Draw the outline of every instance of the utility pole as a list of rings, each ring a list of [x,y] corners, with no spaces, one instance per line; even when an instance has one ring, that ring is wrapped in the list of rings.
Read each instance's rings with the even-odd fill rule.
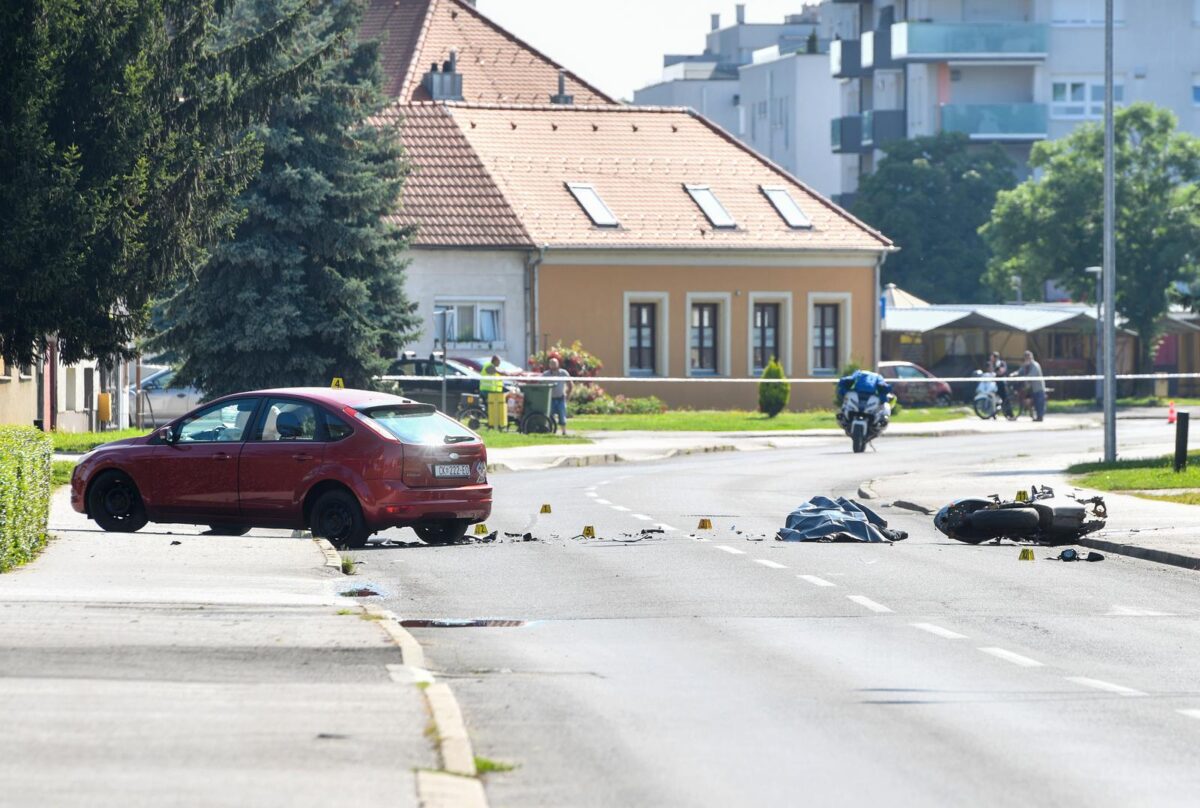
[[[1095,276],[1095,296],[1096,314],[1094,356],[1096,375],[1102,377],[1104,373],[1103,335],[1104,333],[1102,308],[1103,266],[1090,266],[1085,268],[1085,273]],[[1097,403],[1103,404],[1103,378],[1097,378],[1095,385],[1095,396]]]
[[[1105,0],[1105,98],[1104,121],[1104,238],[1103,246],[1104,354],[1105,358],[1104,379],[1104,402],[1105,462],[1115,462],[1117,454],[1115,405],[1116,391],[1115,313],[1116,308],[1115,225],[1115,175],[1114,94],[1114,0]]]

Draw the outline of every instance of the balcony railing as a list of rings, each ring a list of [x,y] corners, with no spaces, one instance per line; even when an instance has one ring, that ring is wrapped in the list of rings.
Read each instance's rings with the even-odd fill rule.
[[[897,67],[892,57],[892,48],[890,26],[863,33],[861,41],[861,60],[864,70],[886,69]]]
[[[892,141],[904,139],[906,135],[906,114],[904,110],[873,110],[862,113],[862,143],[864,147],[879,148]]]
[[[1019,141],[1039,140],[1048,137],[1047,108],[1045,104],[1027,103],[1010,104],[949,104],[941,106],[941,127],[943,131],[967,134],[972,140]]]
[[[856,115],[836,118],[831,121],[831,141],[832,151],[839,154],[846,153],[859,153],[862,149],[862,117]]]
[[[891,46],[893,58],[897,61],[934,61],[944,59],[1013,60],[1045,59],[1047,53],[1048,39],[1048,28],[1045,24],[1026,23],[950,23],[904,22],[891,26]]]
[[[861,44],[860,40],[841,39],[832,41],[830,45],[830,57],[831,75],[835,78],[854,78],[864,75],[861,62]]]

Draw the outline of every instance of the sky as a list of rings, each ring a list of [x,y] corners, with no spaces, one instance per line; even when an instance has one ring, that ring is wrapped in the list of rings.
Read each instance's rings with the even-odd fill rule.
[[[613,97],[631,100],[634,90],[660,80],[664,53],[702,53],[712,13],[722,14],[722,27],[734,24],[736,3],[723,0],[477,0],[477,8],[491,19]],[[809,0],[747,0],[747,22],[781,22],[786,14],[799,12]]]

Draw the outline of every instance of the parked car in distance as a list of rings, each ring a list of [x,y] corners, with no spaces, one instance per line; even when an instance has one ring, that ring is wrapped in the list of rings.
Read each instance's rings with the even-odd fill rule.
[[[428,405],[390,394],[348,389],[288,388],[232,394],[201,406],[148,435],[104,444],[81,457],[71,481],[71,505],[108,531],[133,532],[152,521],[209,525],[217,535],[242,535],[253,527],[306,528],[340,546],[363,547],[373,533],[392,527],[411,527],[427,544],[447,544],[461,539],[471,524],[485,520],[492,510],[492,488],[486,480],[487,452],[477,434]]]
[[[484,367],[490,362],[491,356],[466,357],[451,357],[449,361],[458,363],[480,374]],[[498,369],[500,375],[507,376],[513,376],[532,375],[531,372],[507,360],[502,359]]]
[[[127,387],[129,412],[132,414],[137,412],[139,393],[140,388],[142,426],[153,427],[163,425],[182,416],[198,406],[203,394],[194,387],[174,385],[175,369],[165,368],[144,378],[139,387]]]
[[[480,373],[454,359],[449,359],[444,362],[446,381],[446,412],[464,422],[474,421],[486,422],[486,403],[480,395]],[[422,377],[418,380],[395,381],[397,394],[441,408],[443,363],[439,356],[429,359],[406,356],[393,362],[388,375],[399,376]],[[505,388],[508,401],[510,420],[519,420],[523,410],[523,398],[516,384],[506,384]]]
[[[919,405],[950,406],[952,402],[951,386],[924,368],[911,362],[899,361],[886,361],[880,363],[878,372],[892,384],[893,391],[902,405],[911,406]]]

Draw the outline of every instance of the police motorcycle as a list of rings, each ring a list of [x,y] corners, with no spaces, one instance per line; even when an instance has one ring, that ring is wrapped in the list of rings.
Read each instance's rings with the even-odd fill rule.
[[[877,374],[866,371],[859,371],[841,379],[838,384],[838,393],[841,398],[841,406],[836,415],[837,420],[847,436],[851,438],[854,453],[862,453],[868,444],[881,435],[888,426],[896,398],[891,392],[890,386]]]

